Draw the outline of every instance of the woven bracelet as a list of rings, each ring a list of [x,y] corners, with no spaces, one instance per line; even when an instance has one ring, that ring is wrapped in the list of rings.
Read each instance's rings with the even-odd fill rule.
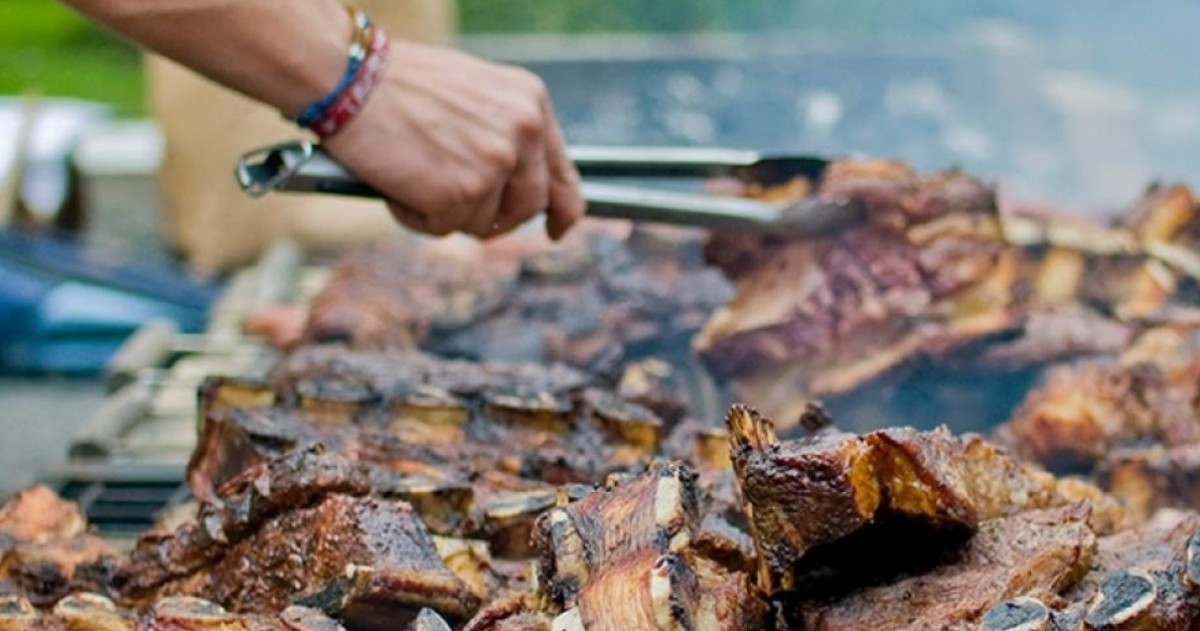
[[[372,35],[375,30],[368,16],[361,10],[347,3],[346,8],[350,15],[353,28],[352,39],[349,49],[347,68],[335,88],[325,96],[305,107],[296,119],[296,123],[302,127],[310,127],[327,115],[330,110],[359,74],[359,69],[370,48]]]
[[[323,139],[332,136],[338,132],[360,112],[381,77],[386,64],[389,47],[389,39],[381,29],[375,27],[372,31],[370,45],[353,78],[319,119],[306,126]]]

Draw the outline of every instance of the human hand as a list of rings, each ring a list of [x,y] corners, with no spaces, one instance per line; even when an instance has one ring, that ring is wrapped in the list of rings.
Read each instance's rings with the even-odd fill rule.
[[[338,133],[322,143],[347,170],[384,194],[396,219],[414,230],[441,236],[458,230],[484,239],[509,232],[541,211],[547,212],[547,234],[557,240],[584,215],[585,205],[579,191],[579,175],[566,152],[565,142],[543,82],[527,70],[490,63],[449,49],[393,40],[387,68],[361,112]]]

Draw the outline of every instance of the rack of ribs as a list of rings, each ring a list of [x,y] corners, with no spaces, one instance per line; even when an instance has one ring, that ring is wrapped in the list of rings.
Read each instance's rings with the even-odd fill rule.
[[[1196,349],[1200,341],[1200,331],[1191,322],[1179,321],[1148,329],[1115,359],[1059,367],[1049,372],[1039,386],[1032,390],[1010,420],[995,430],[996,441],[1009,446],[1015,453],[1057,472],[1091,475],[1126,504],[1131,512],[1145,518],[1162,507],[1195,507],[1200,499],[1200,425],[1196,409],[1200,370]]]
[[[714,309],[730,297],[729,286],[719,272],[702,264],[700,236],[686,231],[638,230],[626,239],[594,232],[572,236],[565,245],[498,254],[493,246],[468,255],[385,244],[353,253],[336,262],[329,282],[310,304],[303,341],[307,343],[342,342],[355,349],[420,349],[437,354],[478,360],[559,361],[583,368],[609,359],[608,354],[632,357],[645,356],[647,346],[662,352],[673,337],[680,352],[688,350],[688,339]]]
[[[869,214],[865,225],[836,236],[786,242],[772,237],[715,235],[708,245],[708,257],[735,283],[735,297],[712,316],[694,343],[697,351],[720,379],[731,381],[739,400],[753,401],[791,430],[809,402],[820,398],[852,428],[863,429],[901,423],[912,414],[982,418],[978,431],[1002,421],[1045,367],[1088,358],[1113,358],[1126,350],[1139,334],[1163,321],[1193,318],[1200,264],[1196,202],[1187,187],[1153,186],[1119,223],[1110,226],[1056,212],[1000,211],[994,191],[976,180],[955,171],[922,176],[897,163],[846,163],[839,164],[805,194],[863,202]]]
[[[603,387],[585,373],[568,367],[442,360],[413,351],[351,351],[338,347],[306,347],[291,354],[278,365],[267,383],[211,379],[202,397],[203,428],[189,467],[189,481],[196,496],[211,500],[229,480],[266,461],[315,445],[340,454],[363,466],[375,493],[409,502],[436,535],[487,538],[494,553],[506,559],[530,556],[529,532],[537,513],[555,504],[561,486],[601,483],[610,473],[636,471],[657,453],[665,435],[672,431],[652,410]]]

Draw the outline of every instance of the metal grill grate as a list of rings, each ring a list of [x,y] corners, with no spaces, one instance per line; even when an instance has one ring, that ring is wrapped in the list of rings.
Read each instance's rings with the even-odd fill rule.
[[[46,475],[45,482],[66,499],[78,503],[94,527],[106,538],[132,538],[154,526],[160,513],[183,504],[190,496],[178,467],[137,464],[82,464],[74,463]]]

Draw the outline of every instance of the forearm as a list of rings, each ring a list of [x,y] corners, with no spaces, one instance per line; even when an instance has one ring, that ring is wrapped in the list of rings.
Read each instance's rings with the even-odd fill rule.
[[[339,0],[63,0],[69,4],[126,37],[239,92],[276,107],[292,118],[304,107],[335,87],[345,68],[352,27],[349,16]]]

